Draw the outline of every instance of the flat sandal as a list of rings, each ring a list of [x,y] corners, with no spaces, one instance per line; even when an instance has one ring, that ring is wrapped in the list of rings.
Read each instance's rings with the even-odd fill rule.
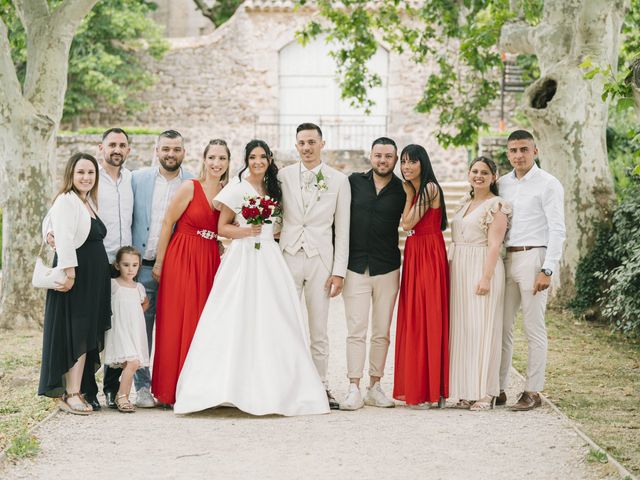
[[[484,401],[484,399],[475,402],[470,406],[469,411],[481,411],[490,410],[494,409],[497,399],[497,396],[491,396],[489,401]]]
[[[79,392],[69,394],[66,391],[60,399],[59,398],[58,407],[60,410],[70,414],[79,415],[83,415],[85,416],[93,413],[93,410],[89,404],[85,401],[81,393]],[[81,400],[82,406],[76,406],[69,404],[67,400],[73,397],[77,397]]]
[[[118,410],[122,413],[131,413],[135,412],[135,406],[131,403],[127,394],[120,395],[116,395],[115,402]]]
[[[473,402],[464,399],[460,399],[456,404],[452,406],[452,408],[457,409],[465,409],[469,410],[473,403]]]

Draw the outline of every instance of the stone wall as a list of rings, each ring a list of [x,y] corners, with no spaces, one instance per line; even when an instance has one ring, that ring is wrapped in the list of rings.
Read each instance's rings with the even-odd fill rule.
[[[101,140],[101,135],[61,135],[57,137],[56,185],[62,177],[66,163],[71,155],[80,151],[89,153],[99,159],[98,145]],[[347,174],[356,171],[364,171],[370,168],[365,152],[358,150],[327,150],[323,150],[323,161]],[[154,158],[155,144],[157,139],[157,135],[130,135],[130,142],[131,151],[125,166],[132,171],[154,164]],[[274,150],[274,156],[280,168],[298,161],[298,157],[296,151],[280,151]],[[198,156],[188,156],[183,163],[183,167],[195,174],[200,171],[201,151]],[[237,162],[232,166],[231,174],[235,174],[240,170],[242,158],[239,157]],[[203,145],[201,150],[205,150]]]
[[[244,144],[256,136],[256,122],[260,117],[277,118],[279,106],[279,87],[278,70],[280,49],[295,40],[294,34],[311,18],[312,12],[246,10],[241,7],[227,23],[208,35],[179,39],[171,39],[172,47],[162,61],[149,63],[149,68],[158,75],[159,82],[146,93],[144,99],[149,105],[148,110],[131,118],[116,116],[101,119],[102,126],[121,125],[138,125],[161,130],[173,128],[185,135],[188,162],[198,162],[205,145],[212,138],[224,138],[229,143],[235,170],[242,161]],[[388,100],[388,135],[396,140],[400,148],[409,143],[419,143],[425,146],[430,154],[436,175],[443,181],[458,180],[465,177],[468,154],[464,148],[444,149],[438,145],[434,133],[437,123],[437,114],[426,115],[415,113],[414,108],[420,97],[431,66],[414,64],[408,57],[392,52],[389,57]],[[486,114],[492,126],[498,126],[498,111],[494,109]],[[278,152],[281,158],[295,158],[295,150]],[[346,170],[361,169],[354,166],[345,166]]]
[[[101,135],[96,134],[94,135],[59,135],[57,138],[57,156],[56,171],[59,180],[61,178],[66,164],[71,155],[78,152],[86,152],[98,158],[98,145],[101,141]],[[153,135],[132,135],[130,139],[131,152],[125,164],[128,169],[134,170],[151,164],[157,136]]]

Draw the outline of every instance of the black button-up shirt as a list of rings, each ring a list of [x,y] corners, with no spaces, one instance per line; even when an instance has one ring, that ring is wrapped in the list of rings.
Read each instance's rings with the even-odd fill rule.
[[[352,173],[349,177],[351,192],[350,236],[348,269],[363,275],[368,267],[370,276],[385,274],[401,267],[401,257],[399,247],[398,227],[405,204],[406,196],[400,179],[394,175],[389,183],[377,194],[373,178],[373,169],[365,173]]]

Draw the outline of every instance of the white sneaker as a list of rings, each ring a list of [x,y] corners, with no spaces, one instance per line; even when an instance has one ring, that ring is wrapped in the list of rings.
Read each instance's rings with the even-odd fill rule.
[[[383,408],[391,408],[395,407],[395,402],[387,398],[380,385],[377,381],[373,386],[367,389],[367,393],[364,400],[365,405]]]
[[[156,406],[155,401],[148,387],[143,387],[136,392],[136,397],[135,406],[141,408],[153,408]]]
[[[340,403],[340,410],[344,410],[351,411],[359,409],[363,407],[364,403],[359,389],[357,385],[353,383],[350,383],[348,391],[344,401]]]

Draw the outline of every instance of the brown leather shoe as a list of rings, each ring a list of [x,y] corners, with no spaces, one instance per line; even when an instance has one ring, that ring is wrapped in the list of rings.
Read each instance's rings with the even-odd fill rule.
[[[507,397],[505,392],[504,391],[500,391],[499,395],[496,399],[495,405],[498,406],[502,406],[506,405],[507,401]]]
[[[541,406],[541,398],[538,392],[530,392],[524,391],[520,396],[516,404],[511,407],[511,411],[528,411]]]

